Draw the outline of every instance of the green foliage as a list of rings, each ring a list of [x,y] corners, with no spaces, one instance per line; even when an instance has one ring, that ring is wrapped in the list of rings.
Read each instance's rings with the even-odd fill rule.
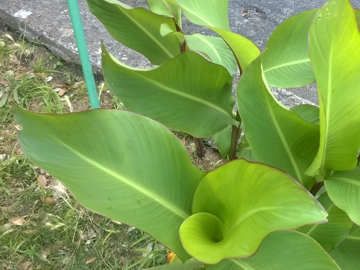
[[[104,24],[111,35],[117,40],[127,46],[143,54],[154,64],[161,64],[179,54],[180,50],[177,44],[176,38],[171,36],[163,37],[160,33],[159,28],[164,22],[172,28],[170,29],[177,30],[173,20],[156,14],[142,8],[132,8],[116,0],[107,0],[101,1],[89,0],[89,5],[90,11]],[[137,38],[141,36],[141,40]]]
[[[358,75],[360,72],[360,34],[356,14],[348,1],[330,1],[318,12],[309,32],[309,41],[310,57],[316,78],[316,82],[318,87],[320,108],[320,146],[316,157],[312,165],[308,170],[309,175],[314,175],[318,174],[325,175],[327,170],[336,170],[341,171],[353,169],[357,163],[357,153],[360,146],[360,113],[359,109],[360,97],[359,93],[360,77]]]
[[[213,64],[194,52],[188,51],[170,60],[163,65],[153,69],[134,69],[127,67],[119,62],[103,48],[103,72],[110,89],[118,96],[129,110],[149,117],[162,123],[171,128],[183,131],[197,137],[205,137],[217,133],[229,125],[236,124],[236,120],[232,118],[232,110],[234,102],[231,92],[231,78],[224,67]],[[188,121],[191,117],[192,121]]]
[[[343,241],[350,232],[353,226],[353,223],[345,212],[340,209],[332,202],[327,193],[323,193],[318,199],[318,200],[326,210],[329,214],[328,218],[328,222],[323,224],[317,224],[303,227],[297,230],[312,237],[328,252],[334,249],[337,245]]]
[[[262,63],[263,67],[263,71],[266,77],[268,84],[272,86],[285,88],[296,87],[306,85],[315,81],[315,77],[312,68],[309,57],[308,48],[308,42],[307,38],[308,34],[308,30],[317,11],[318,10],[310,10],[296,15],[290,18],[283,23],[274,31],[270,37],[265,50]]]
[[[198,183],[204,173],[193,167],[181,143],[164,127],[158,123],[146,118],[120,111],[104,111],[100,110],[59,116],[53,115],[41,115],[41,121],[32,113],[16,108],[16,120],[22,124],[24,130],[19,134],[23,150],[27,153],[30,160],[35,160],[44,169],[52,172],[53,176],[59,179],[66,179],[66,184],[76,198],[86,207],[94,211],[137,227],[151,234],[177,253],[183,259],[187,259],[187,254],[183,250],[177,233],[177,229],[185,219],[191,215],[191,202]],[[49,135],[48,140],[32,140],[40,136],[43,131]],[[43,149],[45,147],[50,150],[39,156],[32,148]],[[57,153],[61,160],[52,158],[53,153]],[[142,153],[142,158],[138,159],[134,153]],[[172,184],[164,184],[163,179],[167,179]],[[81,169],[76,171],[72,170],[74,165]],[[67,126],[61,125],[63,121],[67,122]],[[66,143],[62,142],[62,138],[67,138]],[[125,149],[118,145],[128,145]],[[128,130],[124,134],[121,130]],[[58,167],[59,162],[64,165]],[[139,171],[138,167],[144,168]]]
[[[310,189],[314,183],[315,179],[306,175],[305,172],[315,155],[318,148],[319,134],[319,128],[302,120],[296,113],[289,110],[281,105],[270,92],[269,88],[264,79],[261,64],[261,58],[257,58],[246,70],[240,80],[237,91],[237,96],[239,107],[239,112],[243,119],[243,123],[247,139],[252,148],[257,161],[279,168],[288,173],[307,188]]]
[[[357,166],[360,143],[360,95],[360,38],[358,18],[348,0],[330,0],[320,9],[305,11],[286,20],[271,35],[265,51],[261,52],[250,40],[229,31],[227,12],[228,1],[176,0],[148,1],[151,11],[129,7],[115,0],[88,0],[89,8],[102,22],[113,36],[125,45],[144,54],[156,67],[145,69],[131,68],[117,60],[103,47],[103,71],[107,85],[131,112],[98,110],[66,115],[39,115],[19,109],[15,110],[17,120],[24,128],[19,133],[20,142],[29,159],[62,181],[82,204],[94,211],[137,227],[153,236],[177,254],[183,262],[162,266],[154,269],[340,269],[351,270],[360,263],[360,258],[347,250],[360,250],[358,228],[354,224],[360,225],[359,196],[360,170]],[[191,164],[182,144],[161,124],[197,137],[214,136],[222,156],[234,160],[236,155],[243,158],[228,163],[207,173],[199,171]],[[294,87],[306,85],[315,81],[319,92],[319,107],[303,105],[287,109],[271,93],[270,87]],[[222,39],[194,34],[190,36],[182,34],[181,12],[191,21],[215,31]],[[235,60],[241,73],[236,92],[237,111],[233,112],[234,101],[231,89]],[[299,231],[279,232],[283,230],[293,230],[303,226]]]
[[[217,27],[222,29],[229,30],[228,11],[228,4],[229,0],[210,0],[206,1],[196,0],[192,1],[186,0],[176,0],[176,2],[179,6],[184,14],[192,23],[200,25],[207,26]]]
[[[324,253],[320,245],[310,237],[300,233],[294,232],[273,232],[264,241],[255,255],[246,259],[239,259],[225,260],[218,265],[211,266],[206,268],[208,270],[244,270],[253,269],[270,270],[274,269],[281,270],[286,270],[290,269],[295,270],[306,270],[325,269],[338,270],[339,268],[333,261],[328,254]],[[346,268],[350,270],[355,268]]]
[[[215,264],[225,258],[248,257],[255,253],[263,239],[272,231],[293,229],[306,224],[325,221],[327,214],[317,201],[310,196],[305,190],[286,174],[267,166],[257,163],[252,163],[239,158],[207,174],[201,181],[194,196],[193,209],[193,215],[186,220],[180,227],[180,237],[185,248],[193,257],[210,264]],[[272,185],[275,180],[278,185]],[[281,198],[281,200],[274,200],[274,198]],[[248,228],[253,228],[250,232]]]
[[[332,251],[330,253],[331,257],[335,260],[341,268],[342,269],[356,269],[358,266],[359,260],[358,256],[359,252],[360,236],[360,227],[356,226],[355,225],[353,229],[351,232],[341,244]]]

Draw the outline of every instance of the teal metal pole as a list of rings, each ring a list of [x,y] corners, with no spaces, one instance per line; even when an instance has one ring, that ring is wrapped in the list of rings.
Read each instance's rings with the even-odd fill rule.
[[[90,104],[92,109],[96,108],[100,108],[99,100],[98,99],[96,87],[91,65],[84,32],[77,0],[67,0],[67,2],[74,32],[80,58],[82,68],[85,81],[87,87],[88,95],[90,100]]]

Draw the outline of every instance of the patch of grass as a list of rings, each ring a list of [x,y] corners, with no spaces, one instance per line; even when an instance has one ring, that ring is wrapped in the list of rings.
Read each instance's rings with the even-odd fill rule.
[[[16,105],[33,111],[57,113],[89,109],[89,103],[85,87],[79,68],[67,64],[51,54],[42,46],[13,38],[13,34],[0,32],[0,227],[0,269],[115,269],[134,270],[166,263],[166,248],[149,236],[134,228],[117,222],[87,210],[78,203],[58,181],[35,166],[23,155],[16,138],[16,127],[13,121],[12,105]],[[103,108],[123,109],[122,103],[107,90],[101,93],[101,103]]]

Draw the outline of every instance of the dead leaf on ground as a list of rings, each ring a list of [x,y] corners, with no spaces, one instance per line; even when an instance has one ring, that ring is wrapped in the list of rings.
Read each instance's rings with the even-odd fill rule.
[[[0,84],[4,86],[8,86],[9,84],[10,83],[6,80],[0,79]]]
[[[24,262],[18,265],[17,268],[20,270],[31,270],[33,269],[33,265],[32,262],[28,261]]]
[[[94,257],[90,259],[85,262],[86,265],[89,264],[93,263],[96,259],[96,257]]]
[[[48,205],[55,205],[57,203],[56,200],[53,199],[49,197],[46,197],[43,202]]]
[[[15,50],[21,48],[21,45],[17,43],[12,44],[8,45],[8,48],[12,49],[10,50]]]
[[[24,79],[27,80],[35,77],[35,74],[30,72],[19,72],[15,77],[16,80],[20,80]]]
[[[35,73],[35,75],[41,78],[45,79],[48,75],[44,73]]]
[[[86,86],[85,81],[79,81],[81,82],[77,82],[72,85],[71,88],[75,89],[78,88]]]
[[[12,218],[11,220],[10,220],[12,224],[19,226],[25,225],[23,224],[27,222],[26,221],[25,218],[29,215],[24,215],[26,216]]]
[[[38,186],[41,188],[45,188],[47,184],[47,180],[45,176],[43,175],[39,175],[38,178]]]
[[[64,88],[63,88],[58,91],[58,95],[61,97],[62,96],[66,93],[66,89]]]
[[[19,147],[14,151],[18,154],[24,154],[22,149]]]
[[[24,233],[28,235],[33,234],[37,232],[37,230],[36,230],[26,229],[28,230],[24,230]]]
[[[12,36],[11,35],[6,33],[4,36],[13,42],[15,42]]]
[[[47,258],[50,253],[51,252],[45,250],[41,252],[41,257],[45,259]]]

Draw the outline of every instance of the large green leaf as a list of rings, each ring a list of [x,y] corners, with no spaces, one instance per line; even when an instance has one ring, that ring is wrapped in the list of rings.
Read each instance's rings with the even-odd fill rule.
[[[340,171],[347,170],[351,170],[356,166],[357,160],[357,153],[360,146],[360,57],[360,33],[355,12],[348,0],[329,0],[319,11],[316,18],[310,28],[310,57],[314,70],[319,93],[320,115],[320,145],[318,153],[314,161],[306,173],[312,175],[325,175],[327,170],[335,170]]]
[[[319,126],[319,108],[316,106],[311,105],[307,104],[301,104],[291,108],[291,112],[292,111],[298,114],[302,119],[311,124],[313,124]]]
[[[346,238],[346,237],[350,232],[353,226],[353,222],[351,221],[346,213],[337,207],[335,205],[330,199],[327,193],[323,193],[318,199],[318,200],[326,210],[329,214],[327,218],[329,222],[322,224],[318,224],[305,226],[299,229],[299,231],[310,236],[316,240],[323,247],[325,251],[329,252]]]
[[[308,29],[317,11],[318,10],[310,10],[298,14],[284,21],[271,35],[267,44],[263,59],[263,68],[268,84],[272,86],[286,88],[303,86],[315,81],[314,73],[310,62],[308,50]]]
[[[163,15],[174,18],[178,26],[181,28],[181,20],[182,22],[181,14],[181,10],[180,8],[175,1],[176,0],[147,0],[150,9],[154,12],[158,14]]]
[[[350,171],[334,172],[330,177],[326,178],[324,184],[329,196],[336,206],[346,212],[354,223],[360,226],[360,167],[356,167]]]
[[[228,8],[228,4],[229,0],[205,0],[207,1],[201,0],[175,0],[179,5],[185,15],[192,23],[205,26],[211,26],[221,28],[229,31]]]
[[[285,173],[274,168],[258,163],[251,163],[243,159],[239,159],[224,165],[205,175],[198,187],[195,194],[193,204],[193,215],[186,219],[180,228],[180,237],[184,247],[191,256],[204,263],[215,264],[226,258],[249,257],[256,252],[264,238],[273,231],[293,229],[307,224],[326,221],[327,213],[315,199],[300,185]]]
[[[242,118],[246,137],[258,161],[275,167],[284,170],[307,188],[310,189],[315,181],[313,177],[309,177],[304,173],[314,158],[318,149],[319,133],[319,127],[308,123],[302,119],[294,112],[290,111],[281,105],[274,97],[271,93],[266,83],[262,70],[260,57],[249,66],[240,79],[237,91],[237,97],[239,112]]]
[[[344,241],[335,249],[329,254],[336,262],[341,268],[343,270],[354,270],[359,268],[360,262],[360,227],[355,227],[352,231]]]
[[[297,232],[274,232],[265,238],[258,251],[255,255],[247,259],[229,260],[225,260],[217,265],[205,267],[208,270],[289,270],[338,270],[340,269],[318,243],[310,237]],[[353,270],[357,267],[348,270]]]
[[[235,58],[232,52],[229,47],[222,38],[216,37],[205,36],[200,34],[195,34],[191,35],[185,35],[185,37],[187,44],[190,49],[198,52],[203,53],[210,58],[212,62],[221,65],[227,69],[231,76],[234,76],[237,70],[237,63]]]
[[[232,79],[225,68],[210,62],[194,52],[188,51],[170,60],[160,67],[152,69],[136,69],[127,67],[118,61],[103,48],[103,73],[106,81],[112,92],[119,97],[128,109],[156,120],[171,128],[183,131],[197,137],[204,137],[212,135],[220,131],[229,125],[238,123],[232,118],[232,110],[234,102],[231,90],[231,83]]]
[[[170,18],[164,17],[151,12],[143,8],[132,8],[116,0],[87,0],[90,10],[104,25],[109,33],[118,41],[130,48],[141,53],[149,59],[154,64],[161,64],[174,57],[180,53],[180,49],[176,38],[172,36],[167,36],[165,37],[160,34],[160,26],[164,23],[168,24],[175,32],[176,28],[174,21]]]
[[[260,51],[258,47],[250,40],[242,36],[229,31],[214,27],[208,27],[214,31],[223,38],[230,48],[237,59],[238,65],[241,71],[245,70],[250,63],[254,60],[260,55]]]
[[[96,110],[79,113],[59,115],[47,114],[35,114],[16,107],[15,111],[16,121],[22,125],[22,130],[18,134],[21,146],[23,150],[30,160],[61,181],[72,193],[80,203],[91,210],[136,227],[150,234],[174,251],[182,259],[190,258],[181,245],[178,234],[179,225],[191,214],[192,199],[199,181],[204,174],[192,165],[182,144],[170,131],[160,124],[147,118],[124,111],[114,111]]]

